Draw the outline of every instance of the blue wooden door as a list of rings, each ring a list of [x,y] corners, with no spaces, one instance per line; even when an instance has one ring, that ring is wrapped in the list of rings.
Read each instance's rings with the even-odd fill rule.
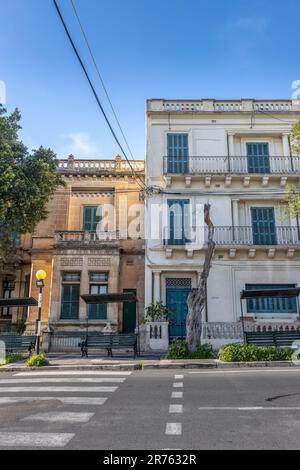
[[[191,289],[189,288],[167,287],[166,290],[166,304],[168,308],[172,309],[172,312],[170,316],[170,320],[169,333],[170,337],[186,337],[186,318],[188,311],[187,302],[187,298]]]
[[[247,150],[248,172],[251,173],[270,173],[269,151],[269,147],[268,143],[247,143]]]
[[[167,169],[168,173],[188,173],[188,134],[167,134]]]
[[[276,245],[276,232],[275,219],[274,208],[270,207],[252,207],[251,210],[252,225],[253,235],[253,245]]]

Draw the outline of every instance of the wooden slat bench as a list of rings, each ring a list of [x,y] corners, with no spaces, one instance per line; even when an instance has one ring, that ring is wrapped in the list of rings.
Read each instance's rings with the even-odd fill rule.
[[[0,335],[0,341],[4,341],[5,345],[6,352],[14,352],[14,351],[18,352],[27,351],[31,354],[35,347],[36,337],[37,336],[32,336],[6,335]]]
[[[287,347],[291,347],[293,342],[300,339],[300,330],[285,330],[283,331],[275,331],[249,332],[245,332],[245,339],[247,344],[253,344],[259,346]]]
[[[81,349],[82,356],[88,356],[89,349],[106,349],[108,353],[108,356],[112,357],[112,350],[115,349],[127,349],[125,348],[133,349],[134,357],[136,357],[137,353],[137,338],[136,334],[110,334],[108,335],[100,333],[94,334],[90,333],[85,340],[84,340],[78,344]]]

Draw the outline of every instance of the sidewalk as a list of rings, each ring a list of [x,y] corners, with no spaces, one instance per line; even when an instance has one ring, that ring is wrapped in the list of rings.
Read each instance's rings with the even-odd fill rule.
[[[94,370],[134,370],[157,369],[223,369],[275,367],[298,367],[300,372],[300,367],[289,361],[263,362],[231,363],[225,363],[215,359],[191,359],[173,360],[165,359],[163,354],[144,354],[134,360],[132,354],[115,356],[111,358],[95,354],[91,355],[87,358],[81,358],[77,353],[70,354],[49,353],[47,356],[50,362],[50,366],[37,368],[40,370],[57,370],[61,369]],[[25,365],[25,360],[19,362],[6,365],[0,367],[0,372],[8,372],[24,370],[30,370]]]

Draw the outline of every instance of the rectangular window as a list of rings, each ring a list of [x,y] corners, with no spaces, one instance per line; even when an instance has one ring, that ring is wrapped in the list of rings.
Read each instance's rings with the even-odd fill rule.
[[[167,134],[167,169],[168,173],[188,173],[188,134],[173,134]]]
[[[276,245],[277,243],[276,235],[275,214],[273,207],[252,207],[251,210],[252,225],[253,235],[253,245]]]
[[[296,297],[287,298],[275,297],[268,298],[252,299],[247,299],[247,309],[248,313],[269,314],[288,314],[297,313],[297,302]],[[272,289],[276,290],[282,288],[293,288],[297,286],[294,284],[246,284],[245,288],[249,290],[260,289]]]
[[[189,236],[190,232],[190,201],[183,199],[173,199],[167,201],[168,205],[168,232],[169,230],[168,243],[170,245],[183,245],[189,242],[190,240]]]
[[[247,149],[248,173],[270,173],[269,149],[269,143],[258,143],[252,142],[254,143],[247,143]]]
[[[108,291],[108,273],[102,272],[89,272],[89,294],[106,294]],[[107,304],[89,304],[88,307],[88,316],[90,320],[107,320]]]
[[[77,320],[79,317],[80,286],[81,272],[63,272],[62,275],[61,300],[61,320]]]
[[[101,231],[100,224],[102,217],[102,207],[100,206],[84,206],[83,209],[83,231],[97,232],[96,231],[97,229]]]

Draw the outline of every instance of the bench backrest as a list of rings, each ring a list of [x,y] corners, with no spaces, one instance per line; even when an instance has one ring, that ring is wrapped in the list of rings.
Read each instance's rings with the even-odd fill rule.
[[[245,337],[247,344],[254,344],[258,346],[290,347],[295,340],[300,340],[300,330],[288,330],[284,331],[280,331],[260,332],[245,332]]]
[[[24,348],[28,348],[33,342],[34,344],[36,340],[36,336],[30,336],[28,335],[24,336],[10,335],[6,335],[2,336],[1,334],[0,339],[2,342],[3,340],[5,344],[7,349],[12,348],[10,349]]]

